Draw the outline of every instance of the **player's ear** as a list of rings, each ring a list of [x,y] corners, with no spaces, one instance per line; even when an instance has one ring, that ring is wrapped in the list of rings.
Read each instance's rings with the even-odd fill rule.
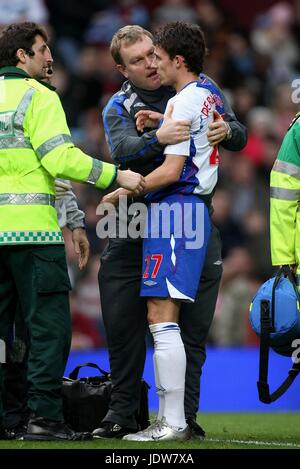
[[[182,66],[185,62],[184,57],[181,55],[176,55],[174,59],[175,60],[175,64],[177,68],[181,68]]]

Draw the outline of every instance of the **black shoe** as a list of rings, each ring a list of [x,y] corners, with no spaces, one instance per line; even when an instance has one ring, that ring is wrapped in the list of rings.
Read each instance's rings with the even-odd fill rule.
[[[99,428],[95,429],[92,433],[93,438],[121,438],[126,435],[130,433],[135,433],[139,430],[120,426],[119,424],[112,422],[103,422]]]
[[[1,425],[0,428],[0,440],[9,440],[14,439],[10,437],[8,430]]]
[[[45,419],[41,417],[34,417],[30,418],[27,429],[27,433],[23,437],[24,440],[47,440],[45,441],[54,440],[60,440],[74,441],[91,440],[92,438],[91,434],[87,432],[76,432],[66,425],[66,424]]]
[[[191,432],[191,438],[205,439],[205,432],[202,428],[196,421],[194,418],[190,417],[189,416],[186,420],[188,425],[189,425]]]
[[[7,428],[6,430],[7,434],[9,437],[9,439],[19,440],[23,438],[27,431],[27,425],[22,424],[18,424],[18,425],[12,428]]]

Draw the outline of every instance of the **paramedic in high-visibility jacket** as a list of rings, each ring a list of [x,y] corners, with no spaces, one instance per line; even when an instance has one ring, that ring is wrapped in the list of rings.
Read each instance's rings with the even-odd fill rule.
[[[270,219],[271,251],[272,263],[274,266],[285,265],[290,265],[292,271],[297,274],[297,283],[299,286],[300,272],[300,197],[300,113],[298,113],[293,120],[285,136],[271,172],[270,189]]]
[[[31,77],[44,79],[53,61],[47,42],[47,33],[35,23],[26,22],[7,26],[0,35],[0,340],[5,341],[18,303],[27,326],[30,342],[28,364],[28,404],[31,414],[25,439],[32,440],[62,439],[66,440],[85,439],[90,435],[75,433],[63,423],[61,392],[61,382],[70,349],[71,329],[69,303],[70,284],[67,271],[63,238],[58,223],[55,207],[55,194],[54,179],[58,177],[95,185],[99,189],[108,189],[116,179],[121,186],[133,189],[138,195],[144,187],[143,177],[130,171],[120,171],[113,165],[91,158],[73,145],[63,109],[58,96],[53,90]],[[2,372],[0,363],[0,430],[2,413]]]

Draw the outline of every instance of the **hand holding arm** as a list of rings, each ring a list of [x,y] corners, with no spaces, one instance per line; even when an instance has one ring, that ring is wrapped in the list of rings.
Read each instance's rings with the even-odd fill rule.
[[[217,111],[214,111],[214,120],[209,126],[209,130],[207,134],[208,139],[211,146],[215,146],[217,145],[225,139],[225,140],[230,139],[231,135],[231,130],[230,126],[222,117]]]
[[[185,156],[179,155],[167,155],[162,165],[157,168],[145,177],[145,184],[144,193],[149,192],[157,190],[177,182],[181,174],[186,158]]]
[[[157,168],[145,177],[144,182],[143,189],[139,194],[145,194],[152,191],[157,190],[178,181],[183,168],[186,157],[177,155],[167,155],[162,165]],[[132,197],[137,194],[132,191],[120,188],[104,196],[101,201],[103,203],[108,203],[117,206],[120,196],[130,196]]]
[[[156,135],[159,142],[164,145],[170,144],[171,145],[183,142],[190,138],[190,130],[191,122],[188,120],[174,120],[172,117],[173,105],[169,105],[164,115],[164,120],[162,126],[157,130]]]
[[[148,110],[144,110],[140,111],[136,114],[136,125],[138,131],[143,132],[145,128],[157,128],[161,119],[163,118],[163,123],[161,127],[157,130],[156,135],[159,142],[164,145],[169,144],[176,144],[189,139],[190,135],[190,127],[191,123],[187,120],[175,120],[172,118],[173,106],[171,103],[167,109],[165,115],[160,114],[160,113]]]
[[[145,186],[145,181],[143,176],[130,170],[118,170],[117,178],[116,180],[119,185],[125,189],[127,189],[133,192],[135,196],[136,195],[140,195],[143,191]]]

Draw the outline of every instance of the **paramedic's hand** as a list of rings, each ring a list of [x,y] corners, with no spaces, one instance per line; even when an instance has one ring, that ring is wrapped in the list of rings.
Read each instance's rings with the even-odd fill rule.
[[[142,194],[145,186],[145,182],[144,178],[141,174],[134,172],[130,170],[118,170],[117,181],[117,182],[120,186],[133,192],[134,195],[138,195]]]
[[[214,120],[209,126],[209,130],[207,133],[207,137],[211,146],[215,146],[225,139],[229,139],[229,135],[231,131],[229,124],[227,123],[217,111],[214,111]]]
[[[89,255],[89,249],[90,247],[89,242],[87,238],[85,229],[83,228],[75,228],[72,232],[72,239],[75,251],[78,256],[78,265],[80,270],[81,270],[86,267],[88,261]]]
[[[56,199],[59,200],[72,191],[72,187],[70,182],[66,180],[56,179],[55,180],[55,185]]]

